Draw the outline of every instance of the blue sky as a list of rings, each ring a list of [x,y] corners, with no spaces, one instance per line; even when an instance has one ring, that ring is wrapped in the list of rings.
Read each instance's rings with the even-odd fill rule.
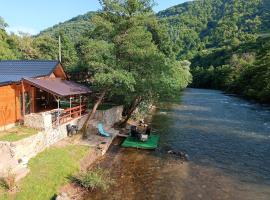
[[[89,11],[95,11],[99,9],[99,5],[98,0],[0,0],[0,15],[9,25],[8,31],[18,32],[18,30],[32,34],[35,34],[44,29],[52,26],[59,23],[67,20],[80,14],[83,14]],[[157,5],[154,9],[156,12],[167,8],[184,2],[189,0],[156,0]]]

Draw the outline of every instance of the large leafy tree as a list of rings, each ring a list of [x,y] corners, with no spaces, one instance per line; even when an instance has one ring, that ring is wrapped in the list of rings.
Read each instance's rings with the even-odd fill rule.
[[[0,60],[9,59],[15,59],[18,55],[17,56],[18,52],[16,50],[16,44],[15,46],[13,45],[14,41],[6,32],[5,28],[9,26],[8,25],[1,16],[0,18]]]
[[[53,60],[57,60],[58,58],[58,41],[54,38],[48,35],[42,35],[42,36],[34,38],[33,43],[34,48],[37,49],[38,53],[39,60],[40,59]]]
[[[124,103],[128,106],[127,114],[125,122],[127,121],[133,112],[142,102],[151,101],[158,99],[165,94],[178,93],[182,87],[186,86],[190,79],[190,75],[187,68],[182,67],[176,60],[172,49],[172,45],[165,29],[166,25],[159,23],[152,10],[153,1],[149,0],[104,0],[100,2],[102,6],[102,11],[98,13],[93,17],[92,22],[95,28],[87,34],[89,38],[84,40],[79,46],[81,58],[81,67],[86,67],[92,76],[89,80],[96,90],[101,91],[98,99],[88,119],[92,118],[97,107],[102,100],[107,95],[122,95]],[[184,71],[187,75],[187,79],[183,79]]]
[[[79,60],[76,49],[74,43],[70,40],[72,39],[68,38],[66,34],[62,31],[60,31],[58,35],[55,35],[55,39],[59,37],[60,35],[61,43],[61,52],[62,58],[61,60],[63,64],[67,69],[73,67],[78,64],[78,60]]]

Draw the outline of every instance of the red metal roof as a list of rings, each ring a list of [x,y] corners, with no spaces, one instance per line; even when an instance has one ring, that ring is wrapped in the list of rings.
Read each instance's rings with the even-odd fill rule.
[[[62,97],[77,95],[91,93],[91,90],[87,87],[77,83],[71,81],[63,80],[59,79],[61,78],[45,79],[39,79],[29,78],[25,78],[22,80],[29,84],[47,92],[57,96]]]

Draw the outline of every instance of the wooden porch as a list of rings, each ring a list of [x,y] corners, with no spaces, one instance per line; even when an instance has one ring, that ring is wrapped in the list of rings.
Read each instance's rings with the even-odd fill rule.
[[[51,79],[42,80],[35,79],[31,80],[22,80],[22,94],[21,111],[23,116],[33,113],[51,113],[52,117],[52,122],[53,126],[58,126],[62,124],[67,123],[75,119],[80,117],[86,113],[87,109],[87,95],[90,91],[85,87],[80,85],[72,82],[60,80]],[[55,84],[51,84],[52,81]]]

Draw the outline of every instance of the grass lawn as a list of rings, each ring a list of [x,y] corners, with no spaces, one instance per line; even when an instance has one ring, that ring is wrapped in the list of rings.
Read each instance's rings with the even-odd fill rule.
[[[38,130],[35,129],[22,126],[16,126],[12,128],[5,131],[1,131],[0,134],[0,141],[5,141],[12,142],[17,141],[30,136],[38,133]]]
[[[5,199],[28,200],[32,199],[39,200],[48,200],[52,199],[55,194],[57,194],[57,190],[64,184],[69,182],[69,177],[74,174],[78,172],[80,167],[79,162],[89,150],[89,147],[76,145],[70,145],[65,147],[54,147],[50,148],[39,154],[34,158],[30,160],[29,165],[31,171],[27,176],[18,183],[19,191],[15,197],[3,198],[2,199],[0,195],[0,200]]]

